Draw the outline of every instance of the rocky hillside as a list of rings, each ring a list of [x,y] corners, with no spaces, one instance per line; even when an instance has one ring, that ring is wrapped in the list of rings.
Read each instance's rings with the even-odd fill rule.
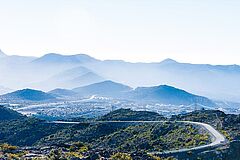
[[[240,115],[226,114],[225,113],[220,111],[206,110],[201,110],[199,111],[195,111],[190,113],[179,115],[174,116],[170,119],[175,120],[182,120],[191,121],[202,122],[207,123],[214,126],[214,127],[220,131],[230,140],[240,140]]]

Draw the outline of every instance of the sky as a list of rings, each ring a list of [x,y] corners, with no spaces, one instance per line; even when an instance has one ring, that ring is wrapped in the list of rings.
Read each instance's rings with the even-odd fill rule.
[[[219,64],[240,64],[240,0],[135,0],[0,0],[0,47],[5,53],[10,55],[41,56],[47,53],[76,54],[84,53],[99,59],[119,59],[134,62],[157,62],[167,58],[171,58],[181,62]]]

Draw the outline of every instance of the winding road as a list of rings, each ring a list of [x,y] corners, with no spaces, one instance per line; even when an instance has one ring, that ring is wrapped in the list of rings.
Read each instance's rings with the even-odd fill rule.
[[[189,121],[100,121],[82,122],[76,122],[58,121],[53,121],[48,123],[65,124],[73,124],[92,123],[162,123],[166,122],[181,123],[191,124],[199,126],[203,128],[207,131],[209,132],[209,133],[212,137],[212,142],[209,144],[198,146],[191,148],[186,148],[175,150],[166,151],[162,152],[150,152],[147,154],[159,154],[157,155],[166,154],[171,154],[183,152],[193,151],[206,149],[211,148],[218,147],[222,145],[226,145],[228,142],[228,141],[220,132],[215,129],[210,125],[205,123]]]
[[[207,130],[212,137],[212,142],[209,144],[198,146],[191,148],[186,148],[175,150],[166,151],[162,152],[151,152],[148,154],[155,154],[159,155],[164,154],[171,154],[183,152],[187,152],[191,151],[202,150],[210,148],[218,147],[222,145],[226,145],[228,142],[228,140],[218,131],[210,125],[205,123],[198,122],[186,121],[178,121],[176,122],[182,123],[186,123],[200,126]]]

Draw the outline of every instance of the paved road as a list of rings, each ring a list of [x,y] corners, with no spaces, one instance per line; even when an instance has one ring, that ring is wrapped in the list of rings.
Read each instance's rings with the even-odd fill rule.
[[[157,155],[166,154],[171,154],[183,152],[193,151],[206,149],[214,147],[218,147],[222,145],[224,145],[228,143],[228,141],[220,132],[215,129],[210,125],[205,123],[196,122],[188,121],[176,121],[178,122],[192,124],[200,126],[206,129],[212,136],[212,142],[209,144],[198,146],[191,148],[186,148],[175,150],[160,152],[151,152],[148,154],[159,154]]]
[[[172,122],[179,123],[184,123],[191,124],[199,126],[203,128],[211,134],[212,138],[212,142],[209,144],[199,146],[191,148],[185,148],[177,150],[166,151],[162,152],[149,152],[149,154],[171,154],[175,153],[192,151],[197,150],[205,149],[213,147],[216,147],[227,144],[228,142],[226,138],[218,131],[211,126],[211,125],[204,123],[189,121],[173,121]],[[84,122],[74,122],[58,121],[54,121],[49,123],[66,124],[71,124],[90,123],[157,123],[170,122],[172,121],[100,121]]]

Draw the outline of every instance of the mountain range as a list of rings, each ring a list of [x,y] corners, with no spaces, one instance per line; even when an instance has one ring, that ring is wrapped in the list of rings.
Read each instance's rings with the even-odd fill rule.
[[[81,97],[102,96],[112,98],[128,100],[145,103],[150,103],[154,102],[163,104],[182,105],[200,104],[206,106],[210,107],[214,107],[217,105],[213,101],[205,97],[200,96],[189,93],[183,90],[172,87],[173,86],[162,85],[151,87],[141,87],[134,89],[128,86],[108,80],[109,81],[105,81],[89,85],[83,87],[79,87],[72,90],[62,89],[55,89],[46,93],[41,91],[30,89],[19,90],[0,96],[0,99],[5,102],[8,101],[12,102],[13,101],[54,101],[68,99],[66,98]]]
[[[240,95],[240,87],[239,83],[240,79],[240,66],[236,65],[220,65],[198,64],[181,63],[171,59],[167,59],[161,62],[151,63],[132,63],[119,60],[99,60],[84,54],[69,55],[69,56],[53,53],[47,54],[39,58],[37,57],[9,56],[1,52],[0,55],[0,78],[1,86],[15,90],[27,88],[32,88],[45,91],[49,91],[57,88],[72,89],[101,82],[105,80],[109,80],[121,83],[135,88],[139,86],[157,86],[160,84],[165,84],[186,90],[197,95],[202,95],[214,99],[240,102],[239,93]]]

